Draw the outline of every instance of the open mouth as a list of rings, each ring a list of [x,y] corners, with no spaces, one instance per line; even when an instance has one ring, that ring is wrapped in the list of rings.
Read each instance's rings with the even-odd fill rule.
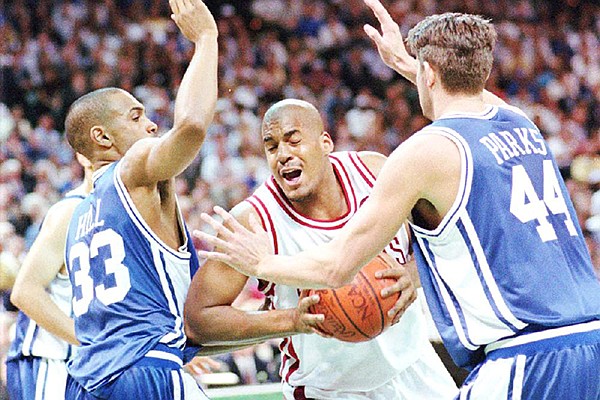
[[[293,184],[297,183],[300,178],[302,171],[301,169],[293,169],[291,170],[281,171],[281,175],[287,184]]]

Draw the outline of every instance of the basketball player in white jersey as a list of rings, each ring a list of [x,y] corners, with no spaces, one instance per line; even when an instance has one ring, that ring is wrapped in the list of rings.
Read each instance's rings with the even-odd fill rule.
[[[20,269],[11,293],[11,302],[20,309],[17,319],[15,337],[9,351],[7,362],[7,389],[11,399],[20,400],[64,400],[67,374],[66,363],[74,351],[73,346],[77,345],[71,311],[71,302],[72,290],[64,263],[64,255],[67,227],[75,208],[90,191],[92,183],[91,163],[81,155],[77,154],[77,160],[84,168],[84,183],[67,193],[63,199],[55,204],[48,210],[36,239],[32,245]]]
[[[145,114],[144,106],[128,92],[117,88],[100,89],[83,96],[71,105],[65,122],[67,139],[72,147],[90,160],[94,169],[92,192],[75,210],[68,229],[65,258],[73,290],[72,306],[79,348],[68,364],[66,399],[122,399],[135,398],[147,400],[186,399],[207,399],[190,374],[182,373],[186,339],[182,321],[183,304],[191,278],[197,269],[198,263],[191,239],[181,215],[174,187],[174,177],[183,171],[197,155],[214,114],[217,92],[217,26],[208,8],[199,0],[171,0],[172,17],[181,31],[195,46],[191,61],[182,79],[175,102],[173,127],[161,137],[157,137],[157,126]]]
[[[276,282],[296,286],[338,286],[350,281],[358,269],[382,250],[412,212],[415,256],[428,304],[444,343],[457,364],[472,370],[460,390],[459,399],[546,399],[600,399],[600,288],[572,203],[555,161],[538,128],[521,112],[483,89],[491,69],[496,34],[492,23],[474,15],[451,13],[427,17],[409,32],[408,43],[416,59],[407,53],[398,27],[378,0],[365,0],[381,23],[382,34],[369,25],[364,28],[376,44],[384,62],[417,85],[422,112],[434,122],[400,145],[384,164],[370,197],[332,241],[293,256],[272,255],[267,235],[257,223],[248,231],[221,208],[224,225],[204,214],[224,240],[204,234],[199,235],[217,246],[218,252],[200,252],[203,256],[226,262],[240,271]]]
[[[402,297],[396,306],[407,310],[392,309],[390,313],[404,312],[398,323],[373,340],[361,343],[348,343],[312,333],[315,322],[324,316],[307,314],[307,308],[318,298],[306,298],[299,305],[300,291],[297,287],[261,281],[260,286],[272,311],[261,313],[244,312],[230,306],[246,285],[247,277],[223,263],[208,260],[195,277],[189,291],[185,312],[186,330],[191,340],[202,344],[257,340],[273,337],[285,337],[280,345],[282,358],[281,370],[284,398],[291,399],[451,399],[457,392],[457,387],[428,341],[423,315],[417,303],[412,303],[414,290],[410,285],[410,273],[398,264],[394,277],[400,281],[388,289],[390,293],[403,288]],[[274,104],[265,114],[262,126],[262,141],[272,177],[255,191],[253,195],[231,210],[243,222],[251,217],[259,219],[268,233],[269,240],[276,254],[291,255],[331,240],[354,215],[369,196],[377,175],[386,157],[374,152],[333,152],[333,143],[316,108],[305,101],[289,99]],[[401,264],[409,262],[409,238],[406,226],[402,226],[386,248],[386,252]]]

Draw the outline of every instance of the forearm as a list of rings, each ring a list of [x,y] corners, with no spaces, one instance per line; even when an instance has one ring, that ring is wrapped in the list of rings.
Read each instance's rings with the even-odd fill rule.
[[[12,296],[11,299],[20,310],[33,320],[41,327],[53,335],[74,345],[79,345],[75,332],[74,321],[59,308],[44,289],[32,287],[22,288],[21,292],[17,292],[16,296]],[[22,294],[24,290],[26,294]]]
[[[198,41],[194,44],[195,50],[189,65],[182,79],[175,102],[174,111],[174,129],[183,124],[192,124],[199,127],[203,135],[213,118],[217,97],[217,72],[218,58],[217,31],[202,34]]]
[[[240,345],[244,346],[259,343],[270,338],[281,338],[296,334],[293,315],[294,309],[284,310],[256,311],[243,311],[230,306],[215,306],[205,308],[194,316],[188,316],[186,323],[186,333],[190,341],[197,344],[213,346],[218,345]]]
[[[196,356],[209,356],[223,354],[233,352],[233,351],[243,349],[263,342],[265,340],[257,340],[252,343],[247,343],[227,345],[203,345],[200,349],[196,354]]]
[[[324,254],[328,252],[320,251],[324,248],[319,246],[319,251],[304,251],[293,256],[283,256],[279,255],[265,257],[256,267],[256,271],[253,273],[256,277],[281,284],[303,289],[308,288],[326,288],[343,286],[346,282],[345,273],[342,277],[341,271],[336,266],[335,253],[328,257]]]

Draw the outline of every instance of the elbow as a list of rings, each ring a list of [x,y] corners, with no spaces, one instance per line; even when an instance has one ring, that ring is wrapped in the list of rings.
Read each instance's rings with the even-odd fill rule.
[[[194,139],[202,141],[205,139],[208,126],[210,122],[206,122],[199,118],[190,115],[183,118],[179,121],[177,129],[181,132],[186,136],[194,137]]]
[[[25,291],[18,285],[14,285],[12,289],[10,296],[10,300],[12,304],[16,307],[21,310],[26,303],[25,295]]]
[[[186,308],[184,308],[184,331],[189,342],[195,345],[203,345],[207,343],[207,338],[203,329],[203,327],[209,326],[206,324],[210,324],[210,321],[205,321],[200,313],[196,310],[194,310],[193,314]]]
[[[184,324],[184,331],[186,335],[187,339],[187,341],[193,344],[194,345],[200,345],[202,344],[201,339],[197,333],[190,324],[189,322],[185,321]]]
[[[184,331],[188,341],[189,342],[195,345],[202,345],[202,340],[201,336],[196,328],[200,325],[194,322],[194,318],[188,312],[184,311]]]

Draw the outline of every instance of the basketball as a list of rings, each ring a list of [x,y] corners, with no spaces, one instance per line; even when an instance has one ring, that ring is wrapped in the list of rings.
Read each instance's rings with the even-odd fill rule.
[[[374,338],[386,330],[392,324],[392,318],[388,317],[387,312],[398,300],[400,292],[383,299],[380,293],[383,288],[395,283],[396,279],[379,279],[375,277],[375,272],[382,269],[392,268],[379,254],[359,271],[351,284],[335,289],[312,289],[305,291],[306,297],[317,293],[320,297],[320,301],[308,309],[312,313],[325,315],[325,320],[317,326],[322,331],[342,341],[349,342],[364,342]]]

